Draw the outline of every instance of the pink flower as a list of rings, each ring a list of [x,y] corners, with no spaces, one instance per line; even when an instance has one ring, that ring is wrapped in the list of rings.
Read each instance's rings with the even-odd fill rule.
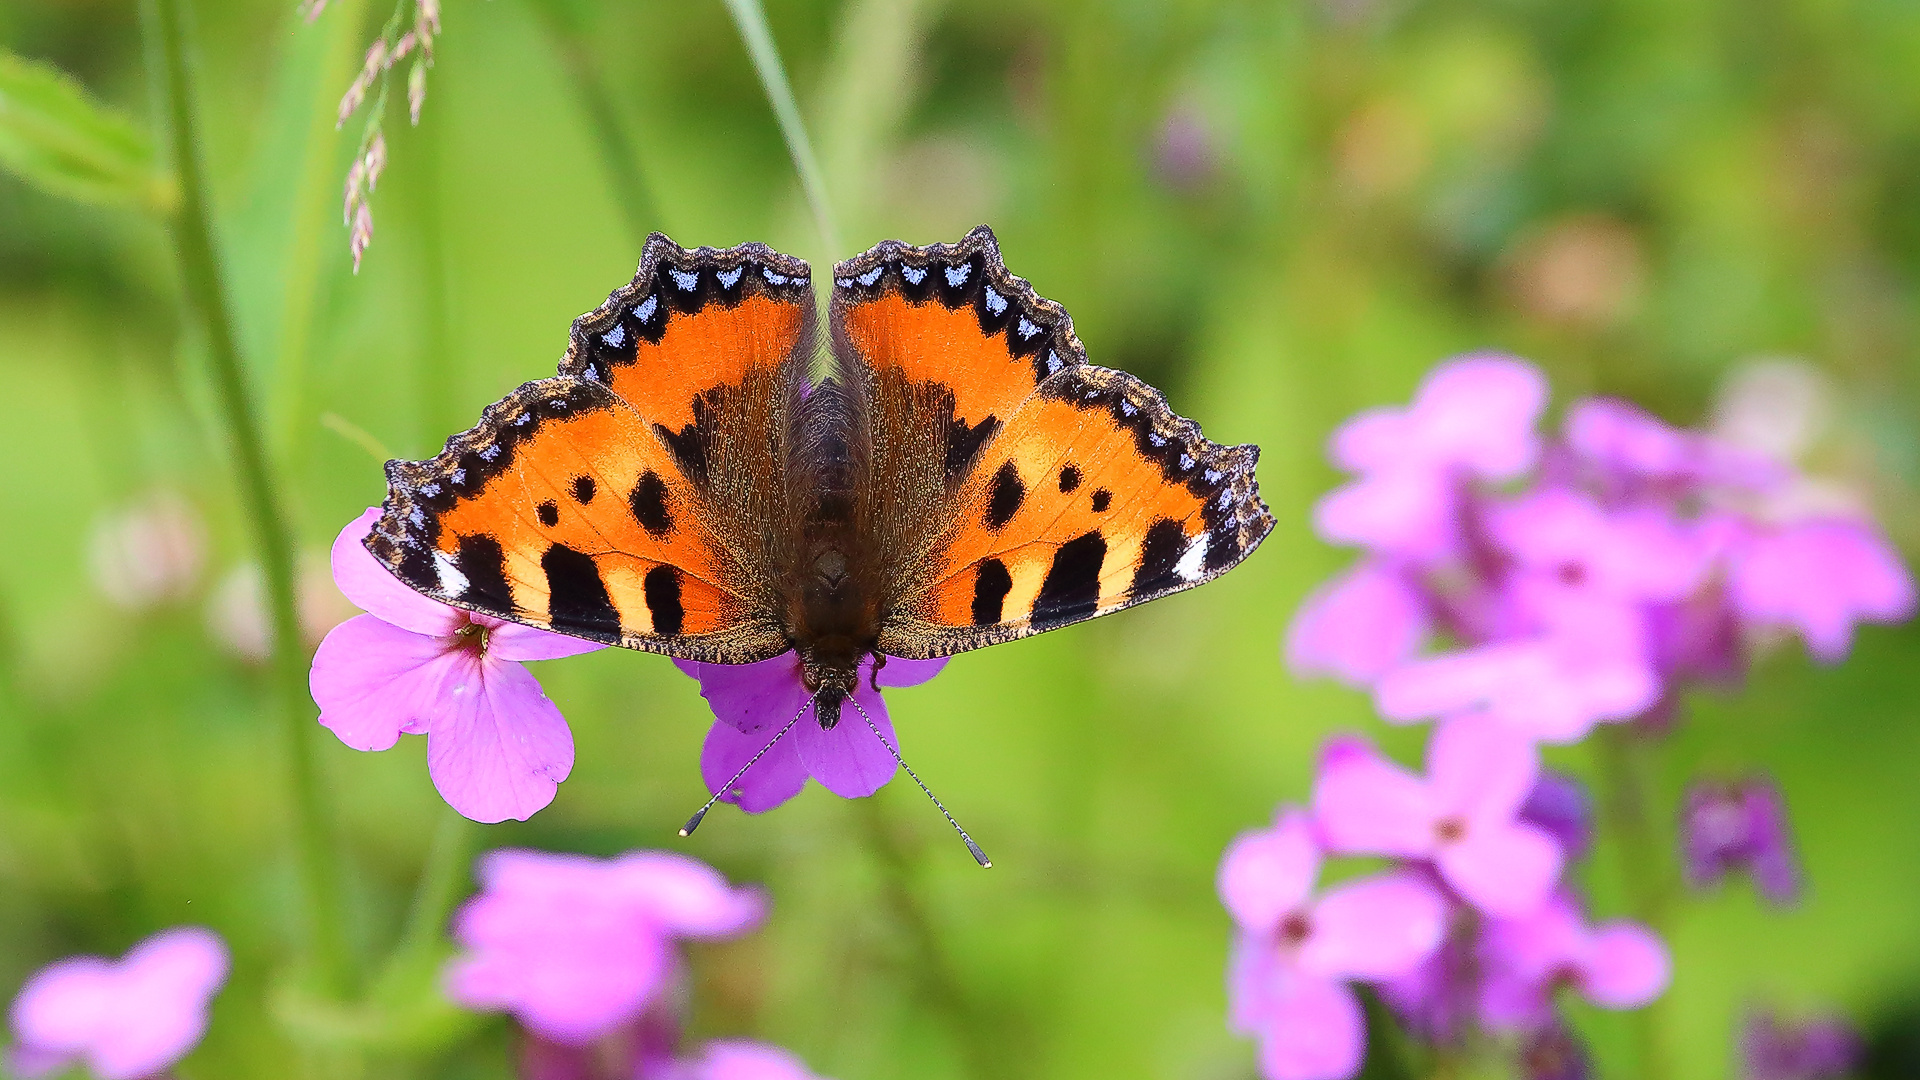
[[[1816,520],[1774,529],[1755,529],[1731,551],[1730,592],[1735,609],[1751,623],[1792,626],[1804,636],[1809,652],[1822,661],[1837,662],[1849,651],[1855,621],[1899,622],[1915,613],[1915,586],[1897,553],[1876,531],[1863,523],[1841,520]]]
[[[565,657],[600,649],[602,645],[466,612],[421,595],[398,580],[362,546],[381,511],[372,508],[341,531],[332,548],[333,578],[342,592],[366,613],[336,626],[320,644],[311,669],[310,688],[321,710],[320,722],[355,750],[390,749],[402,733],[428,736],[428,771],[437,790],[452,808],[476,821],[524,820],[549,804],[574,763],[572,739],[563,717],[521,662]]]
[[[1564,430],[1568,447],[1597,472],[1601,486],[1614,496],[1670,496],[1696,493],[1704,487],[1732,488],[1762,492],[1786,481],[1790,470],[1769,458],[1699,432],[1674,428],[1630,402],[1608,398],[1590,398],[1577,401],[1568,409]]]
[[[1688,884],[1698,890],[1710,889],[1739,867],[1748,869],[1760,894],[1776,906],[1790,905],[1800,897],[1803,877],[1794,850],[1784,796],[1769,778],[1757,774],[1736,784],[1697,780],[1688,787],[1680,816],[1680,848]]]
[[[1556,743],[1579,741],[1600,721],[1631,719],[1659,701],[1662,687],[1644,648],[1644,628],[1628,614],[1609,604],[1588,607],[1591,618],[1583,624],[1570,621],[1560,633],[1484,644],[1414,661],[1387,674],[1375,686],[1375,706],[1387,720],[1404,723],[1478,708],[1531,738]]]
[[[810,775],[835,794],[849,799],[870,796],[891,779],[896,770],[896,758],[880,738],[897,749],[898,744],[883,699],[872,683],[874,660],[863,662],[852,701],[860,704],[882,735],[877,737],[857,708],[844,708],[832,730],[822,729],[812,717],[802,717],[721,799],[752,813],[764,812],[798,795]],[[811,695],[803,684],[798,654],[789,652],[766,661],[742,665],[724,665],[675,660],[680,670],[697,679],[717,718],[703,748],[701,767],[709,792],[717,792],[806,707]],[[944,667],[946,658],[922,661],[887,658],[877,677],[879,685],[903,687],[927,682]]]
[[[1239,930],[1229,977],[1232,1026],[1259,1039],[1261,1071],[1268,1080],[1341,1080],[1358,1072],[1364,1051],[1364,1025],[1359,1003],[1346,980],[1377,981],[1402,975],[1416,967],[1441,941],[1445,902],[1431,885],[1411,873],[1386,873],[1343,883],[1315,898],[1312,893],[1321,858],[1309,819],[1297,810],[1285,810],[1272,829],[1242,834],[1227,850],[1219,871],[1218,892]]]
[[[28,981],[12,1005],[12,1024],[17,1042],[10,1052],[10,1069],[24,1077],[46,1076],[80,1063],[103,1080],[137,1080],[162,1074],[186,1055],[202,1038],[207,1028],[209,1002],[227,977],[228,953],[218,936],[202,928],[186,927],[163,931],[138,944],[119,961],[90,956],[72,957],[45,967]]]
[[[1431,860],[1447,884],[1484,912],[1513,916],[1526,914],[1543,904],[1559,875],[1563,856],[1552,835],[1518,817],[1537,781],[1539,760],[1531,743],[1507,727],[1484,716],[1461,716],[1439,724],[1428,745],[1428,777],[1424,780],[1386,759],[1365,742],[1354,738],[1334,743],[1325,755],[1314,793],[1314,816],[1330,851]]]
[[[731,888],[718,872],[692,858],[670,853],[640,851],[609,859],[504,849],[484,856],[478,868],[483,890],[456,915],[454,937],[467,951],[449,966],[448,995],[467,1008],[507,1010],[536,1035],[562,1044],[581,1045],[605,1037],[637,1019],[668,985],[677,963],[672,944],[678,938],[725,938],[755,927],[764,915],[765,903],[756,890]]]
[[[1287,637],[1286,654],[1289,667],[1297,676],[1324,674],[1357,686],[1368,686],[1415,655],[1428,631],[1426,602],[1406,572],[1382,561],[1368,560],[1315,591],[1297,612]]]
[[[704,1045],[695,1056],[682,1060],[664,1080],[818,1080],[795,1055],[779,1047],[745,1040],[717,1040]]]
[[[1488,920],[1482,941],[1482,1018],[1494,1030],[1536,1029],[1551,1020],[1553,994],[1562,987],[1570,987],[1594,1005],[1610,1009],[1635,1009],[1656,999],[1669,983],[1670,965],[1666,949],[1652,933],[1633,923],[1615,921],[1589,929],[1572,897],[1563,891],[1525,918]]]
[[[1325,497],[1315,509],[1315,524],[1322,537],[1420,561],[1443,557],[1458,548],[1458,512],[1463,482],[1474,479],[1497,481],[1515,478],[1530,468],[1538,455],[1539,439],[1533,427],[1546,401],[1546,382],[1532,366],[1511,358],[1489,355],[1455,359],[1436,368],[1422,385],[1411,407],[1375,409],[1359,414],[1335,432],[1330,449],[1334,462],[1361,477]]]

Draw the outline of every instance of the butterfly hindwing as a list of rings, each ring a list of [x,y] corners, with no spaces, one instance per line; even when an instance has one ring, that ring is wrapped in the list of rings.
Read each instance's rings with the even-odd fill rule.
[[[1238,564],[1273,527],[1254,480],[1255,447],[1214,445],[1191,422],[1174,414],[1157,391],[1126,373],[1089,365],[1066,312],[1004,269],[992,234],[982,226],[957,245],[923,248],[887,243],[835,269],[834,340],[844,372],[867,385],[878,498],[896,500],[875,515],[902,523],[885,548],[894,579],[879,650],[905,658],[945,655],[1053,629],[1200,584]]]
[[[478,613],[614,644],[712,662],[744,662],[767,658],[787,648],[767,570],[771,543],[765,523],[783,515],[787,424],[811,351],[812,298],[806,265],[759,245],[686,251],[657,234],[649,240],[636,278],[575,324],[559,377],[528,384],[489,408],[474,429],[450,439],[445,451],[429,461],[388,463],[389,497],[367,546],[414,589]]]

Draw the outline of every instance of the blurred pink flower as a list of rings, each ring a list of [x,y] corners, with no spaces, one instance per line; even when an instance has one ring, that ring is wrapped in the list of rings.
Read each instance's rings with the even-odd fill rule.
[[[91,530],[88,540],[88,564],[95,586],[115,605],[128,611],[142,611],[188,597],[199,582],[205,556],[205,531],[199,514],[189,502],[174,492],[161,490],[148,493],[132,504],[105,515]]]
[[[1270,1080],[1339,1080],[1357,1074],[1364,1054],[1364,1026],[1360,1003],[1346,981],[1380,981],[1409,973],[1439,945],[1444,925],[1444,902],[1439,892],[1416,874],[1386,873],[1343,883],[1313,897],[1321,856],[1307,816],[1288,808],[1271,829],[1242,834],[1228,847],[1219,870],[1218,891],[1238,930],[1229,976],[1231,1026],[1258,1039],[1262,1074]]]
[[[1804,636],[1809,652],[1819,660],[1837,663],[1850,649],[1855,621],[1900,622],[1914,615],[1915,584],[1892,546],[1870,524],[1834,519],[1808,521],[1776,528],[1756,527],[1730,552],[1729,591],[1734,606],[1743,618],[1755,624],[1792,627]]]
[[[274,643],[273,629],[266,605],[264,576],[258,564],[249,562],[230,568],[213,587],[205,605],[206,628],[216,643],[228,652],[252,663],[263,663],[270,657]],[[303,646],[316,647],[333,628],[356,614],[356,609],[333,583],[329,562],[314,555],[302,555],[295,582],[296,599]]]
[[[309,686],[321,710],[320,722],[355,750],[386,750],[404,733],[428,736],[428,770],[436,788],[452,808],[475,821],[524,820],[550,803],[573,764],[573,740],[562,716],[521,662],[587,653],[605,646],[462,611],[419,594],[397,579],[364,548],[363,541],[381,511],[371,508],[341,531],[331,551],[334,578],[341,592],[367,612],[335,627],[321,644],[313,660]]]
[[[1736,869],[1748,869],[1759,892],[1776,907],[1791,904],[1800,897],[1802,877],[1792,842],[1784,797],[1774,783],[1764,776],[1754,776],[1735,784],[1699,780],[1688,787],[1680,815],[1680,847],[1689,886],[1702,890],[1715,886]]]
[[[1506,726],[1484,716],[1466,715],[1439,724],[1428,745],[1428,776],[1424,780],[1381,756],[1371,745],[1354,737],[1335,741],[1324,756],[1313,796],[1313,817],[1328,848],[1336,852],[1431,860],[1446,883],[1483,912],[1511,916],[1527,914],[1544,903],[1559,876],[1564,856],[1550,833],[1517,817],[1536,784],[1539,760],[1532,744]]]
[[[508,1011],[535,1036],[570,1046],[581,1046],[612,1035],[638,1019],[670,983],[677,963],[673,942],[680,938],[715,939],[737,935],[759,924],[766,906],[758,890],[730,887],[718,872],[686,855],[638,850],[612,859],[508,849],[487,853],[478,863],[482,891],[455,916],[454,938],[466,951],[447,968],[447,993],[465,1008]]]
[[[1382,560],[1367,560],[1317,589],[1296,614],[1287,635],[1286,656],[1290,669],[1299,676],[1327,675],[1356,686],[1368,686],[1413,657],[1427,635],[1429,621],[1423,596],[1404,570]]]
[[[830,731],[804,716],[721,799],[752,813],[764,812],[798,795],[810,775],[835,794],[852,799],[871,795],[893,778],[897,760],[855,709],[846,708]],[[710,792],[717,792],[808,704],[811,694],[803,684],[798,654],[789,652],[765,661],[738,666],[674,660],[679,669],[697,680],[716,717],[702,752],[701,771]],[[897,749],[898,744],[882,696],[873,685],[873,659],[863,662],[853,695],[885,739]],[[945,666],[946,658],[922,661],[887,658],[876,679],[881,686],[903,687],[926,683]]]
[[[1459,504],[1465,480],[1510,480],[1529,470],[1539,453],[1539,439],[1533,427],[1546,402],[1546,382],[1533,366],[1509,357],[1482,354],[1448,361],[1429,374],[1409,408],[1377,408],[1355,416],[1334,433],[1329,452],[1335,464],[1360,476],[1327,496],[1315,507],[1315,524],[1323,538],[1420,561],[1451,555],[1459,547]]]
[[[718,1040],[705,1044],[692,1056],[677,1063],[672,1071],[658,1080],[818,1080],[795,1055],[779,1047],[745,1040]],[[652,1076],[639,1080],[656,1080]]]
[[[1411,722],[1479,708],[1531,738],[1556,744],[1581,740],[1598,721],[1630,719],[1658,702],[1662,688],[1644,648],[1644,628],[1630,614],[1610,605],[1590,606],[1587,621],[1569,620],[1561,633],[1484,644],[1414,661],[1387,674],[1375,685],[1375,703],[1382,716],[1394,722]]]
[[[1630,402],[1609,398],[1584,398],[1571,404],[1563,427],[1568,447],[1592,470],[1602,491],[1612,497],[1673,496],[1699,493],[1702,488],[1719,487],[1762,492],[1784,483],[1791,473],[1786,466],[1765,456],[1700,432],[1673,427]]]
[[[118,961],[92,956],[71,957],[42,969],[26,983],[12,1005],[12,1025],[17,1041],[8,1054],[10,1070],[24,1077],[48,1076],[80,1063],[102,1080],[138,1080],[163,1074],[195,1047],[207,1030],[209,1003],[224,981],[228,970],[228,952],[218,936],[197,926],[166,930],[141,942]]]
[[[1493,1030],[1533,1030],[1551,1021],[1553,995],[1567,986],[1595,1005],[1610,1009],[1637,1009],[1658,997],[1669,983],[1670,965],[1666,949],[1653,934],[1637,924],[1617,920],[1589,929],[1571,895],[1561,891],[1526,918],[1488,920],[1482,940],[1482,1019]]]

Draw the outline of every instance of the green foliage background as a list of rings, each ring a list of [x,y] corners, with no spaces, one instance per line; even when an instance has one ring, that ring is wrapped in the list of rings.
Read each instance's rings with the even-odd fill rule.
[[[763,933],[692,954],[695,1031],[768,1037],[841,1078],[1250,1078],[1251,1048],[1225,1031],[1222,974],[1230,927],[1211,890],[1222,845],[1306,792],[1316,744],[1333,729],[1364,730],[1411,758],[1421,733],[1387,730],[1359,694],[1289,678],[1277,650],[1293,606],[1347,558],[1312,537],[1307,509],[1336,479],[1320,452],[1328,431],[1357,407],[1404,399],[1431,363],[1464,349],[1508,348],[1541,362],[1559,394],[1622,393],[1681,423],[1700,419],[1724,370],[1757,354],[1805,356],[1841,387],[1842,432],[1828,463],[1869,487],[1902,544],[1919,542],[1920,8],[1897,0],[1367,0],[970,3],[770,0],[768,15],[822,158],[847,251],[822,252],[764,95],[721,3],[449,0],[421,127],[389,116],[390,167],[374,196],[377,238],[355,278],[337,214],[358,124],[334,132],[334,109],[386,9],[340,0],[309,27],[284,3],[198,0],[194,31],[218,230],[245,353],[302,549],[317,559],[341,525],[384,493],[378,461],[320,419],[341,416],[401,457],[423,457],[516,384],[552,373],[571,320],[629,277],[648,227],[691,245],[764,240],[822,264],[890,236],[927,243],[991,222],[1011,268],[1069,308],[1094,360],[1147,377],[1217,440],[1262,445],[1260,480],[1280,524],[1261,552],[1223,581],[1122,616],[957,659],[939,680],[890,695],[908,756],[997,861],[983,874],[905,780],[858,804],[811,791],[759,819],[720,810],[690,842],[673,832],[705,795],[694,765],[709,716],[692,683],[660,658],[610,651],[537,669],[574,729],[579,763],[552,806],[527,823],[472,828],[466,842],[603,853],[645,846],[688,851],[771,891],[774,916]],[[118,952],[156,928],[192,921],[218,928],[238,954],[210,1036],[179,1076],[508,1076],[506,1026],[429,1019],[360,1057],[300,1041],[344,1029],[284,987],[296,905],[282,731],[267,715],[264,671],[218,649],[204,626],[212,578],[250,557],[198,335],[183,319],[165,232],[136,210],[69,203],[0,173],[0,990],[64,953]],[[1792,646],[1768,654],[1745,689],[1699,699],[1649,769],[1650,821],[1664,846],[1686,777],[1770,768],[1787,790],[1812,884],[1804,907],[1773,913],[1741,885],[1670,908],[1674,987],[1644,1019],[1577,1012],[1608,1077],[1732,1075],[1735,1022],[1748,1005],[1841,1010],[1896,1050],[1920,1016],[1919,630],[1868,629],[1846,666],[1821,670]],[[426,778],[422,739],[375,756],[350,751],[314,728],[349,862],[355,948],[368,969],[394,945],[443,809]],[[110,607],[87,577],[87,535],[104,513],[157,487],[183,492],[210,522],[211,567],[192,600],[135,618]],[[142,122],[152,115],[136,9],[127,0],[0,0],[0,47],[58,65]],[[1603,915],[1628,911],[1631,881],[1670,881],[1671,853],[1604,844],[1581,876]],[[1539,300],[1543,258],[1571,242],[1600,276],[1572,309]],[[631,146],[637,181],[612,170],[596,115],[610,115]],[[1574,747],[1554,761],[1595,777],[1594,748]]]

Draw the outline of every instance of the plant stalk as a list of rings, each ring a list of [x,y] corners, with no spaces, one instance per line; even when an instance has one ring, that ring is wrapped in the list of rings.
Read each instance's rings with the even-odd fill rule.
[[[724,0],[739,31],[777,119],[829,259],[837,258],[842,249],[823,174],[807,135],[795,98],[772,36],[760,0]]]
[[[293,546],[238,349],[233,316],[222,280],[200,143],[201,135],[191,87],[192,66],[188,55],[186,0],[143,0],[145,29],[157,103],[180,187],[180,200],[169,224],[183,289],[192,314],[202,326],[220,417],[227,433],[242,508],[251,528],[264,579],[272,641],[269,674],[284,728],[303,903],[305,963],[327,992],[338,995],[350,991],[353,974],[345,929],[343,875],[314,747],[315,725],[307,688],[308,659],[301,636],[295,592]]]
[[[1651,819],[1646,768],[1646,740],[1627,724],[1614,724],[1595,731],[1592,739],[1598,761],[1600,812],[1617,837],[1622,886],[1634,917],[1665,940],[1672,899],[1672,875],[1669,864],[1670,846],[1663,845]],[[1634,1018],[1635,1039],[1640,1059],[1636,1075],[1645,1080],[1668,1080],[1672,1075],[1662,1000],[1639,1009]]]

